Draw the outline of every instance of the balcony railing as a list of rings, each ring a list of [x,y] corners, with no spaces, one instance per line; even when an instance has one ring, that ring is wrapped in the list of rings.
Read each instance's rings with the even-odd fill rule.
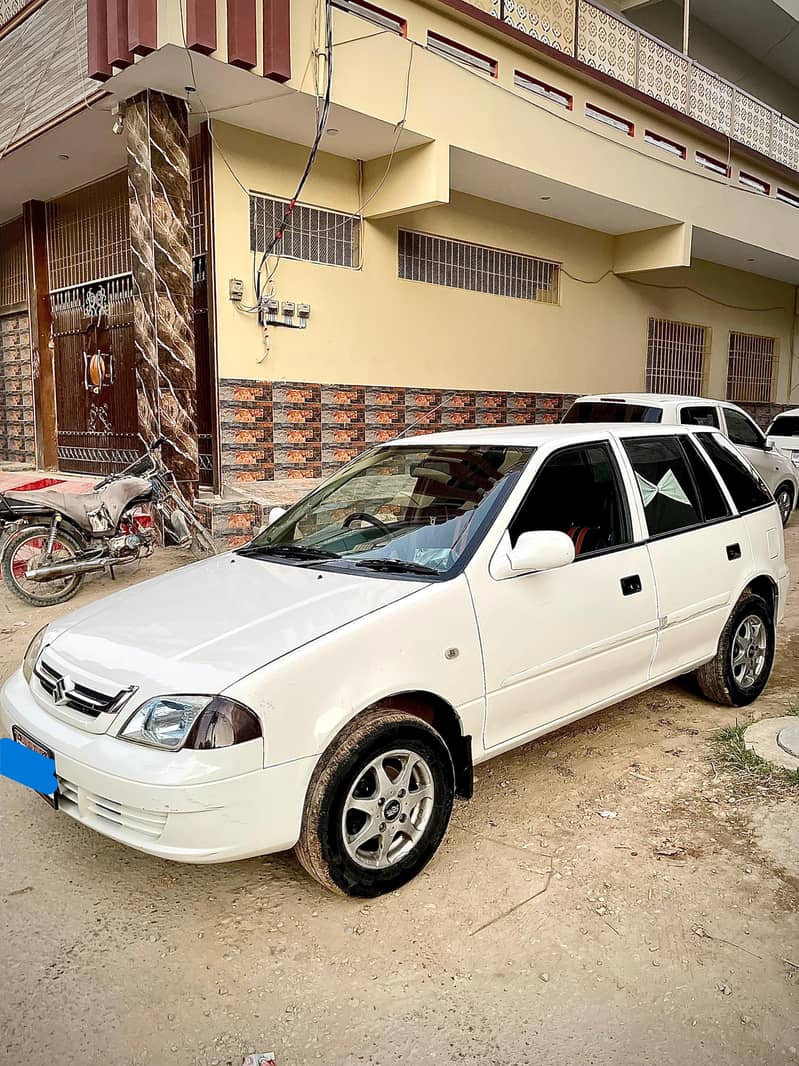
[[[492,0],[492,14],[509,25],[680,112],[794,170],[799,172],[799,124],[612,12],[589,0]]]

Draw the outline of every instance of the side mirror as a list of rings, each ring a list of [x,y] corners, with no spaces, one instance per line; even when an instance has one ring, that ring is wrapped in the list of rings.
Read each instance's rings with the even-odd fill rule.
[[[499,561],[494,576],[504,578],[526,573],[546,571],[561,568],[573,562],[575,558],[575,550],[573,542],[569,536],[559,531],[529,531],[520,535],[515,546]]]
[[[280,519],[283,515],[287,513],[287,509],[276,506],[269,510],[268,515],[267,528]]]
[[[764,446],[766,451],[772,451],[776,450],[776,446],[774,442],[770,437],[766,437]]]

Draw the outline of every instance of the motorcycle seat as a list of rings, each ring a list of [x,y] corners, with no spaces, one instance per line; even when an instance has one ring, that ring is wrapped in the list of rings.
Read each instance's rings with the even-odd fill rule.
[[[55,488],[18,492],[11,491],[4,493],[5,498],[18,504],[35,504],[43,506],[61,514],[75,523],[78,527],[87,532],[92,532],[92,525],[88,516],[104,504],[114,527],[127,506],[134,500],[140,497],[149,497],[151,490],[150,480],[134,477],[129,477],[112,482],[103,489],[71,494],[62,492]]]

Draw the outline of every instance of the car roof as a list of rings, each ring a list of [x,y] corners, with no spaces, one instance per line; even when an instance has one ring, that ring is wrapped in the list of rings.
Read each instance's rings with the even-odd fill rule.
[[[657,407],[675,403],[714,404],[724,403],[725,402],[705,397],[689,395],[671,394],[633,393],[623,393],[605,392],[607,393],[579,396],[576,402],[608,402],[617,401],[641,404]]]
[[[714,431],[712,428],[644,423],[600,423],[570,424],[554,423],[453,430],[403,437],[384,442],[379,446],[384,447],[422,444],[491,446],[495,445],[529,447],[539,447],[551,443],[566,444],[612,437],[619,438],[650,436],[672,436],[676,434],[691,434]]]
[[[799,416],[799,408],[792,408],[777,413],[772,420],[772,422],[779,418],[783,416]]]

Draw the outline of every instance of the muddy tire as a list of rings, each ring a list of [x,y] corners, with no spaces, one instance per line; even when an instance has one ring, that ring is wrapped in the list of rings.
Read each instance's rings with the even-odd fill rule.
[[[25,603],[38,607],[55,605],[66,601],[76,594],[85,575],[76,575],[50,582],[30,582],[24,576],[25,571],[36,559],[37,551],[43,551],[49,536],[49,526],[27,526],[13,532],[3,543],[0,564],[4,585]],[[83,546],[75,536],[60,529],[56,535],[54,548],[60,561],[67,561],[81,554]]]
[[[722,633],[715,658],[697,670],[695,676],[702,692],[711,702],[731,706],[745,706],[757,699],[767,684],[773,664],[775,645],[775,624],[771,607],[763,598],[752,593],[745,593],[734,609]]]
[[[400,887],[420,872],[436,852],[447,830],[454,802],[455,778],[451,756],[441,736],[421,719],[390,708],[366,712],[349,725],[321,758],[315,770],[306,797],[300,838],[295,852],[306,871],[329,891],[369,899]]]

